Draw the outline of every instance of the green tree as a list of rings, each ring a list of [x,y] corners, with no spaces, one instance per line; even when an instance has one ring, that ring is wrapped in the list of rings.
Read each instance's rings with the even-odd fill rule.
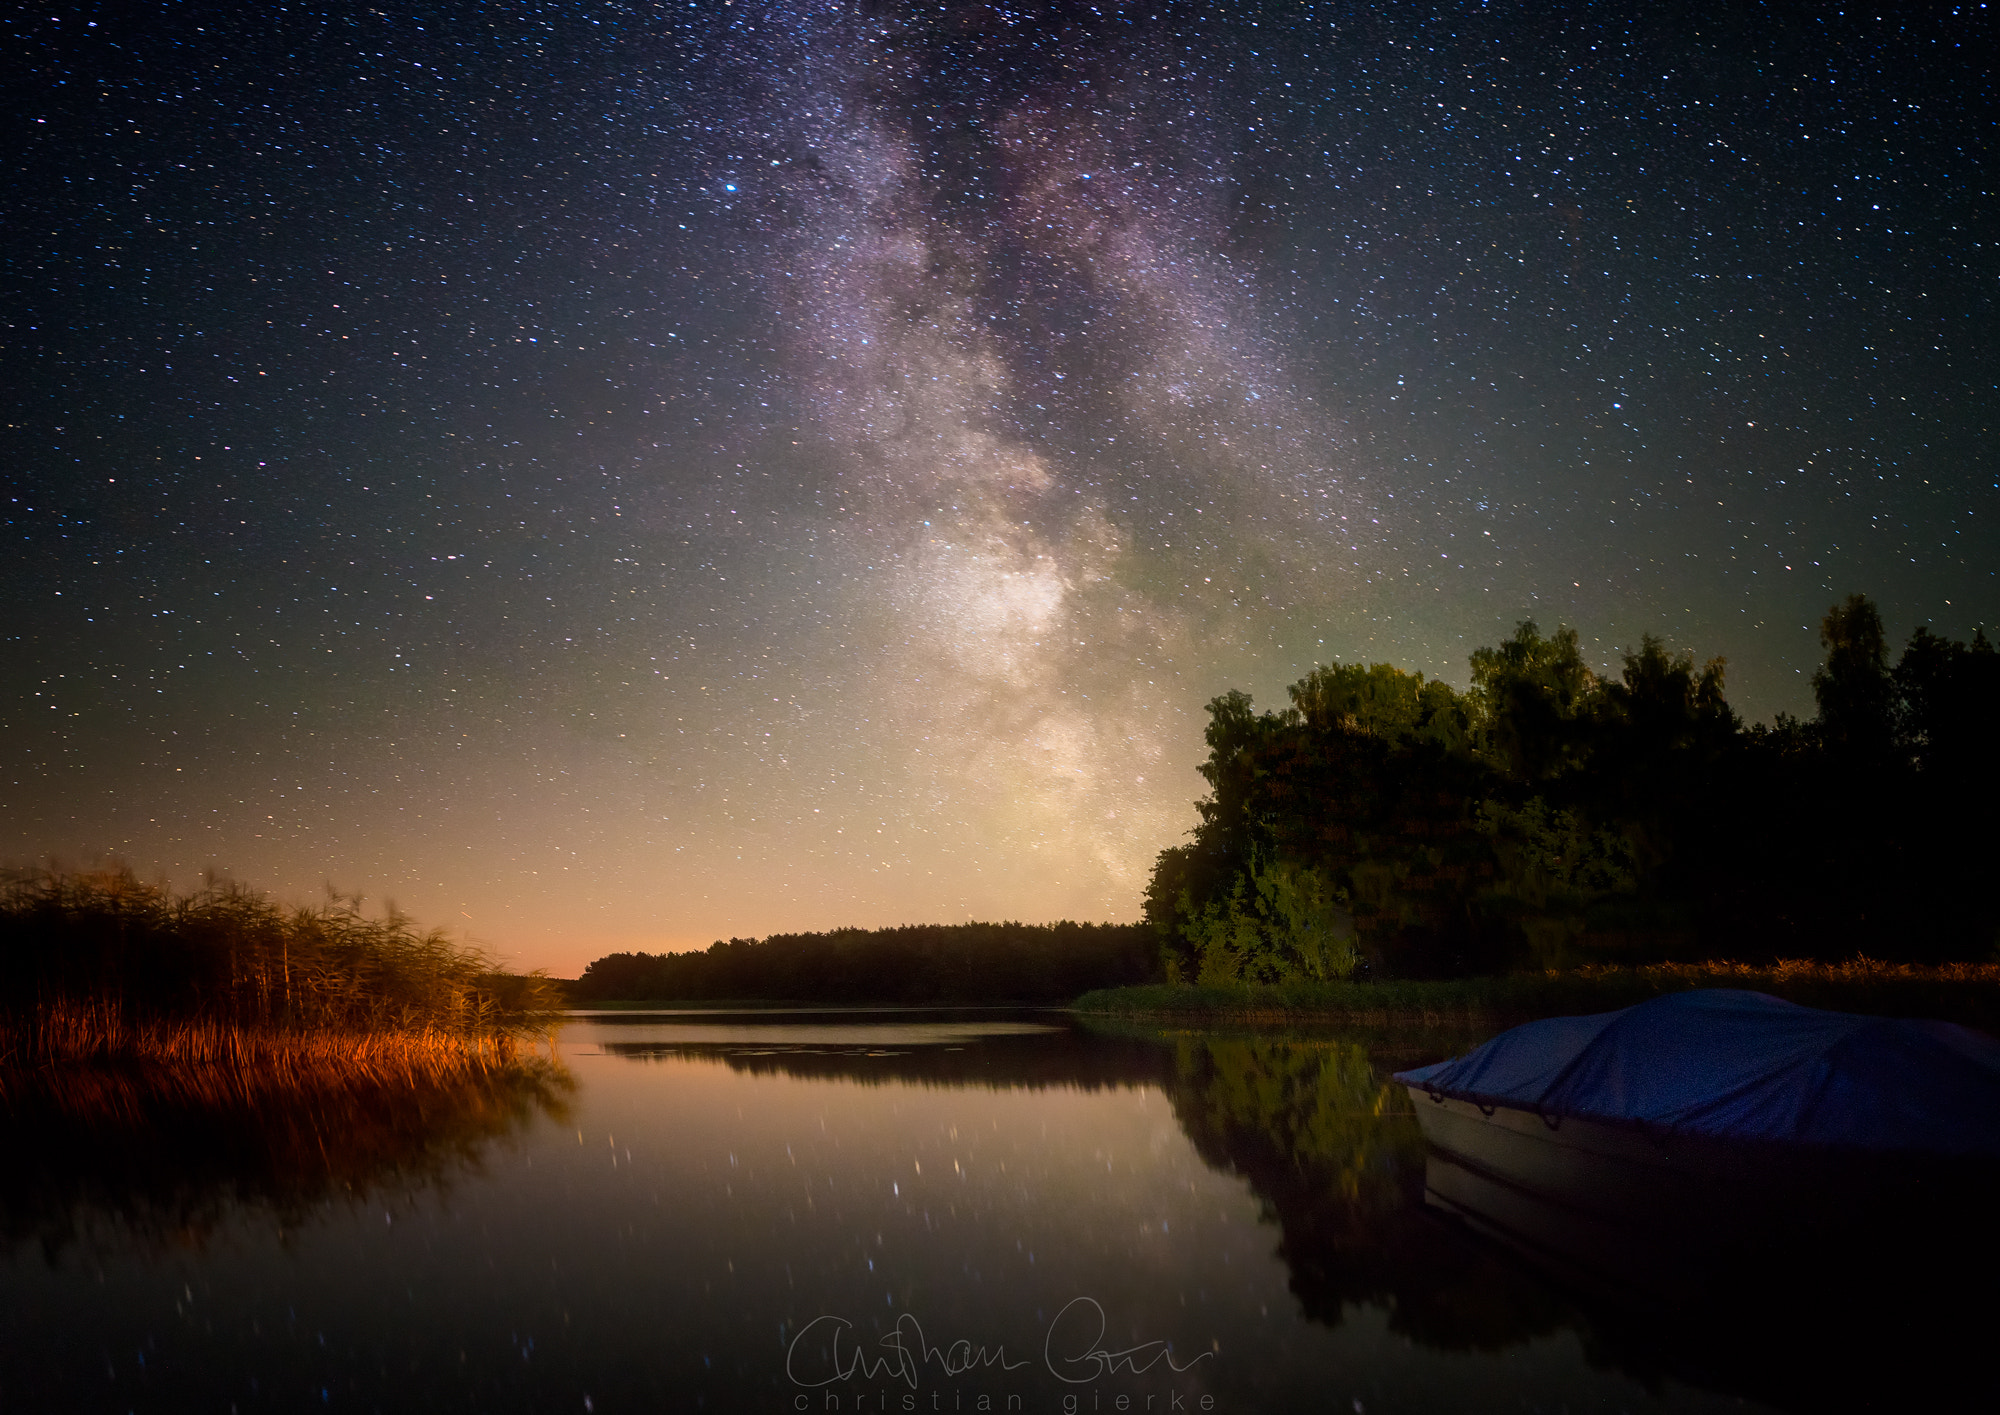
[[[1581,658],[1576,631],[1564,626],[1545,639],[1533,621],[1522,621],[1513,636],[1494,648],[1480,648],[1471,655],[1472,695],[1480,720],[1484,749],[1491,760],[1513,780],[1533,784],[1581,765],[1588,746],[1588,716],[1598,697],[1599,680]]]
[[[1697,674],[1692,653],[1670,654],[1657,636],[1645,634],[1638,651],[1625,653],[1622,679],[1604,686],[1605,705],[1631,733],[1643,739],[1652,752],[1666,752],[1695,746],[1705,737],[1726,736],[1737,730],[1737,720],[1724,699],[1725,658],[1710,658]]]
[[[1933,634],[1927,627],[1918,627],[1890,677],[1896,694],[1896,735],[1903,752],[1922,773],[1933,778],[1956,777],[1960,788],[1970,790],[1993,779],[1999,739],[1990,727],[1995,704],[2000,701],[2000,656],[1979,630],[1969,645]]]
[[[2000,690],[2000,658],[1982,635],[1963,645],[1919,628],[1892,672],[1876,607],[1858,594],[1831,608],[1821,629],[1827,659],[1814,678],[1818,718],[1744,729],[1725,699],[1725,666],[1644,635],[1615,676],[1600,680],[1583,660],[1576,631],[1523,622],[1505,642],[1473,652],[1470,692],[1383,664],[1321,665],[1292,686],[1288,711],[1258,714],[1240,692],[1213,700],[1203,775],[1210,787],[1191,841],[1161,853],[1148,891],[1147,917],[1176,958],[1177,976],[1243,979],[1317,976],[1313,938],[1351,938],[1372,975],[1435,976],[1519,965],[1689,956],[1695,949],[1742,957],[1878,955],[1984,957],[2000,943],[2000,909],[1979,886],[2000,843],[2000,736],[1989,724]],[[1328,976],[1347,965],[1336,948]]]
[[[1318,667],[1288,690],[1295,711],[1311,732],[1353,731],[1373,735],[1398,744],[1425,740],[1448,750],[1466,750],[1472,743],[1478,726],[1475,705],[1440,680],[1427,681],[1422,673],[1409,673],[1388,664],[1344,665],[1335,664]]]
[[[1264,862],[1252,871],[1252,880],[1266,926],[1290,976],[1317,981],[1351,978],[1361,959],[1348,894],[1322,870],[1291,860]]]
[[[1635,853],[1629,840],[1617,831],[1593,826],[1573,811],[1554,808],[1537,796],[1517,809],[1492,800],[1481,806],[1479,826],[1493,841],[1500,868],[1489,897],[1504,904],[1527,944],[1530,963],[1539,968],[1571,967],[1586,960],[1581,946],[1589,928],[1589,906],[1608,896],[1631,891],[1637,883]]]
[[[1855,594],[1830,609],[1822,622],[1820,638],[1827,655],[1812,684],[1819,711],[1818,726],[1823,742],[1841,754],[1884,762],[1891,754],[1895,728],[1895,686],[1888,667],[1884,629],[1877,608],[1863,595]]]
[[[1336,980],[1351,977],[1360,959],[1347,893],[1320,869],[1290,859],[1275,859],[1261,853],[1226,888],[1195,908],[1190,900],[1180,932],[1194,959],[1194,980],[1205,985]]]
[[[1207,703],[1210,720],[1204,735],[1211,754],[1197,769],[1210,788],[1210,795],[1196,806],[1202,821],[1197,833],[1206,849],[1229,858],[1238,868],[1247,863],[1253,840],[1254,820],[1248,808],[1257,777],[1259,752],[1284,725],[1270,714],[1257,715],[1250,695],[1233,690]]]

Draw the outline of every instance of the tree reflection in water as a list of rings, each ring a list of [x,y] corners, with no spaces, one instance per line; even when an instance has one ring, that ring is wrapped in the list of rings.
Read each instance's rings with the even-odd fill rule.
[[[489,1143],[519,1131],[540,1114],[563,1120],[573,1081],[558,1062],[533,1058],[414,1082],[358,1075],[330,1076],[280,1089],[247,1088],[223,1069],[79,1067],[10,1076],[0,1101],[0,1235],[7,1248],[37,1242],[52,1263],[71,1246],[199,1247],[231,1217],[247,1210],[268,1215],[283,1232],[299,1227],[317,1207],[375,1201],[450,1186],[458,1176],[478,1172]]]
[[[1680,1235],[1680,1257],[1703,1277],[1695,1294],[1662,1301],[1651,1271],[1625,1270],[1617,1284],[1577,1291],[1503,1244],[1473,1233],[1425,1204],[1426,1148],[1406,1091],[1387,1076],[1412,1059],[1352,1040],[1200,1033],[1175,1036],[1175,1077],[1168,1088],[1178,1119],[1205,1159],[1243,1174],[1280,1230],[1279,1250],[1307,1317],[1337,1325],[1349,1303],[1386,1306],[1392,1328],[1426,1346],[1498,1349],[1567,1329],[1575,1331],[1589,1360],[1653,1383],[1667,1377],[1796,1409],[1871,1408],[1925,1389],[2000,1394],[1986,1339],[1992,1304],[1965,1298],[1967,1279],[1983,1285],[2000,1261],[2000,1233],[1988,1201],[2000,1172],[1986,1161],[1875,1165],[1831,1156],[1815,1184],[1801,1185],[1782,1242],[1751,1243],[1675,1214],[1634,1215],[1636,1222]]]
[[[1325,1037],[1203,1031],[1170,1033],[1094,1020],[1082,1029],[1045,1028],[1031,1035],[985,1037],[975,1046],[693,1041],[607,1042],[606,1051],[637,1060],[659,1057],[705,1058],[744,1072],[886,1084],[1011,1087],[1152,1085],[1168,1095],[1178,1122],[1207,1164],[1243,1175],[1279,1233],[1278,1251],[1307,1318],[1337,1326],[1347,1303],[1387,1308],[1394,1330],[1428,1346],[1451,1349],[1500,1349],[1577,1324],[1576,1315],[1554,1289],[1509,1255],[1424,1206],[1425,1146],[1403,1088],[1386,1079],[1395,1066],[1443,1057],[1461,1037]]]
[[[884,1085],[1007,1088],[1157,1086],[1198,1154],[1211,1166],[1243,1176],[1275,1231],[1277,1251],[1305,1319],[1338,1327],[1361,1307],[1386,1311],[1390,1330],[1430,1350],[1504,1352],[1553,1339],[1576,1341],[1586,1362],[1656,1384],[1674,1381],[1801,1411],[1879,1407],[1930,1389],[1974,1390],[2000,1397],[1985,1335],[1992,1304],[1963,1298],[1967,1278],[1983,1284],[2000,1263],[2000,1237],[1986,1201],[2000,1179],[1986,1164],[1910,1173],[1886,1188],[1847,1192],[1832,1225],[1809,1218],[1824,1185],[1800,1190],[1801,1220],[1784,1246],[1744,1245],[1673,1212],[1638,1216],[1681,1235],[1696,1294],[1662,1301],[1650,1271],[1606,1269],[1618,1281],[1584,1288],[1540,1261],[1526,1244],[1509,1245],[1426,1203],[1427,1150],[1406,1090],[1388,1079],[1394,1071],[1465,1049],[1476,1037],[1381,1032],[1163,1031],[1093,1020],[1085,1026],[981,1038],[975,1046],[834,1036],[789,1043],[770,1036],[703,1042],[696,1028],[673,1040],[606,1042],[606,1051],[633,1059],[702,1058],[747,1073]]]
[[[1474,1242],[1424,1207],[1425,1144],[1404,1091],[1358,1040],[1203,1034],[1175,1037],[1175,1078],[1168,1089],[1177,1118],[1204,1160],[1243,1174],[1281,1232],[1279,1251],[1289,1270],[1291,1287],[1309,1318],[1337,1326],[1348,1304],[1374,1304],[1388,1309],[1392,1329],[1426,1345],[1450,1349],[1501,1349],[1574,1323],[1574,1316],[1555,1292],[1496,1249]]]

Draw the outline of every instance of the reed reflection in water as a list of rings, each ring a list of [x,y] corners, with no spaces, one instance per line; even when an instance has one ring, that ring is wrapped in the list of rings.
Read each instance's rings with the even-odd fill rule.
[[[566,1118],[572,1078],[553,1060],[521,1056],[503,1065],[418,1069],[395,1065],[291,1066],[278,1079],[219,1063],[155,1067],[85,1065],[13,1074],[0,1097],[0,1236],[9,1246],[36,1243],[52,1262],[70,1245],[198,1247],[226,1221],[261,1213],[282,1233],[326,1206],[396,1203],[478,1173],[488,1144],[521,1131],[536,1117]]]

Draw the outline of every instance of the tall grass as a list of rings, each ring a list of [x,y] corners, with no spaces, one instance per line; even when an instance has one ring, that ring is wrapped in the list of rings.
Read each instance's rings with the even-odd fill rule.
[[[65,1066],[133,1063],[170,1070],[176,1079],[166,1089],[211,1103],[254,1101],[268,1093],[303,1093],[364,1085],[387,1087],[433,1084],[458,1074],[495,1072],[515,1067],[522,1059],[521,1038],[511,1032],[451,1033],[430,1029],[329,1030],[324,1028],[251,1026],[225,1020],[189,1019],[129,1020],[120,1010],[63,998],[38,1008],[23,1018],[0,1018],[0,1098],[10,1093],[9,1074]]]
[[[237,1075],[244,1085],[302,1085],[338,1074],[407,1079],[508,1065],[523,1041],[545,1033],[561,1004],[553,984],[538,974],[504,974],[490,958],[394,911],[374,920],[363,915],[357,899],[332,895],[320,906],[286,908],[241,885],[217,881],[189,894],[142,882],[125,866],[91,871],[32,868],[0,877],[0,1073],[53,1064],[126,1061]]]

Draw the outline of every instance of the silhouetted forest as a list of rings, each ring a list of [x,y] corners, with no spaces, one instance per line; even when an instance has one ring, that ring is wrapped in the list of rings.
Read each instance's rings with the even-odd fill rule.
[[[1988,719],[2000,695],[2000,657],[1981,634],[1969,646],[1917,629],[1893,667],[1877,608],[1854,595],[1824,617],[1816,718],[1745,727],[1725,701],[1723,660],[1700,664],[1647,635],[1616,678],[1601,678],[1583,662],[1573,629],[1546,636],[1530,621],[1499,646],[1474,652],[1468,692],[1386,665],[1325,665],[1291,687],[1289,708],[1260,714],[1240,691],[1210,702],[1208,785],[1191,841],[1159,855],[1145,903],[1170,979],[1223,983],[1354,977],[1436,977],[1685,958],[1991,959],[2000,917],[1991,882],[1999,836],[2000,738]]]
[[[1151,981],[1158,977],[1158,953],[1152,931],[1144,925],[1060,924],[978,923],[773,935],[767,938],[718,941],[705,951],[675,954],[619,953],[591,962],[571,991],[580,1000],[637,999],[680,1000],[752,999],[898,1003],[1064,1002],[1090,989]]]

